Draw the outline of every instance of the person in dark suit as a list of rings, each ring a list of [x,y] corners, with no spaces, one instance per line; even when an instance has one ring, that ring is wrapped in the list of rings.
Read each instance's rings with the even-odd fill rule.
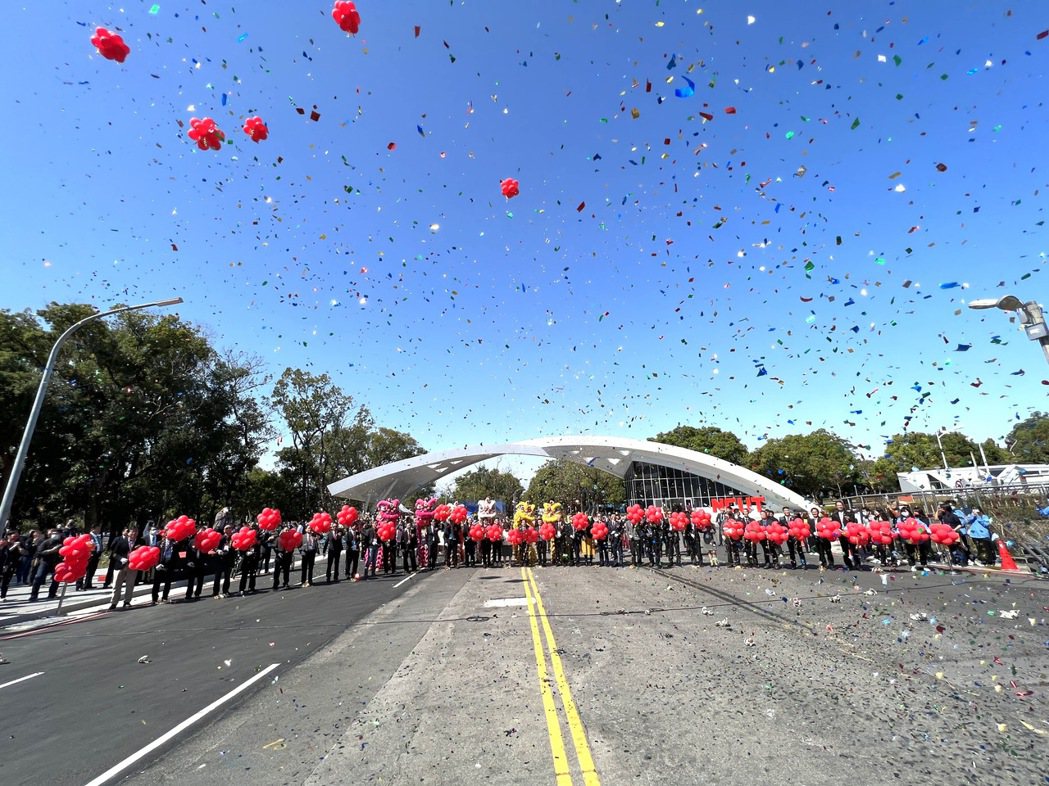
[[[239,591],[240,596],[256,592],[256,580],[260,561],[261,543],[257,533],[255,542],[251,549],[243,552],[241,556]],[[253,530],[257,527],[252,524]]]
[[[174,577],[179,565],[178,552],[179,544],[174,543],[170,538],[165,537],[160,545],[160,560],[154,570],[154,576],[152,584],[152,605],[156,605],[159,599],[165,603],[169,602],[169,594]],[[163,587],[162,596],[161,587]]]
[[[847,523],[857,521],[854,512],[845,508],[844,502],[839,500],[836,504],[836,509],[831,517],[840,524],[841,534],[839,538],[846,570],[862,570],[862,562],[855,545],[850,543],[845,533]]]
[[[223,532],[223,537],[213,557],[214,576],[212,597],[224,598],[229,594],[231,578],[237,555],[232,545],[233,525],[225,525]]]
[[[327,536],[327,544],[326,548],[327,560],[325,572],[327,584],[332,582],[332,573],[334,573],[334,580],[337,584],[339,580],[339,575],[341,556],[343,549],[343,531],[341,527],[336,526],[331,529]]]
[[[345,537],[346,545],[345,578],[352,579],[356,577],[359,565],[360,548],[361,549],[359,532],[360,524],[356,524],[347,529]]]
[[[98,524],[91,526],[89,534],[95,547],[88,560],[86,572],[83,578],[76,582],[76,591],[93,590],[93,578],[98,566],[102,552],[102,537],[100,533],[100,528]]]
[[[137,529],[132,527],[124,531],[122,535],[112,540],[109,547],[110,560],[115,568],[113,591],[110,610],[115,610],[123,592],[123,608],[130,608],[134,588],[139,572],[128,567],[128,561],[130,554],[135,548],[144,545],[144,541],[139,537]]]

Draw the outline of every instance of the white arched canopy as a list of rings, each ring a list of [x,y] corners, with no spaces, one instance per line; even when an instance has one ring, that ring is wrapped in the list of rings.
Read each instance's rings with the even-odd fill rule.
[[[474,447],[430,453],[395,462],[359,473],[329,485],[328,490],[332,495],[361,501],[368,505],[385,498],[404,498],[415,489],[432,484],[448,475],[483,461],[505,455],[526,455],[549,459],[564,458],[624,478],[634,461],[670,467],[718,482],[748,495],[765,497],[767,506],[788,506],[796,510],[807,510],[808,502],[804,497],[746,468],[700,452],[655,442],[615,437],[589,436],[566,436],[534,439],[511,443]]]

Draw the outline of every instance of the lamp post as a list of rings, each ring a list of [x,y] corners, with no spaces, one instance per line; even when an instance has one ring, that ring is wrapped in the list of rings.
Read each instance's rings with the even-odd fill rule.
[[[1034,300],[1024,303],[1017,297],[1013,295],[1008,295],[997,299],[981,299],[970,301],[968,307],[975,310],[994,308],[1018,313],[1021,319],[1021,323],[1028,338],[1039,342],[1047,361],[1049,361],[1049,329],[1042,307]]]
[[[12,508],[16,491],[32,437],[45,399],[48,386],[55,367],[60,349],[70,336],[87,323],[115,314],[152,307],[160,307],[181,304],[183,299],[179,297],[170,299],[130,306],[125,306],[94,314],[79,321],[67,328],[59,337],[53,346],[43,372],[29,418],[16,454],[0,506],[0,527],[6,527]]]

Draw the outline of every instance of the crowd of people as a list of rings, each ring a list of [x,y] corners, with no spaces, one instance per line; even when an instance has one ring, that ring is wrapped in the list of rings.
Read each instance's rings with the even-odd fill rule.
[[[490,537],[493,518],[489,510],[483,538],[470,521],[432,520],[420,528],[408,513],[401,516],[393,536],[383,541],[375,518],[365,515],[349,526],[334,525],[321,536],[304,523],[289,522],[269,531],[254,523],[240,525],[256,532],[248,549],[237,549],[234,539],[236,529],[226,510],[215,523],[216,545],[203,553],[192,536],[175,541],[156,525],[148,525],[142,533],[132,526],[104,542],[98,525],[88,531],[94,546],[85,576],[76,582],[76,591],[92,590],[102,556],[109,556],[103,587],[112,590],[110,610],[131,605],[135,585],[151,584],[151,604],[171,602],[174,585],[184,582],[183,601],[198,601],[209,586],[211,598],[251,595],[270,580],[273,592],[290,588],[296,554],[298,586],[309,587],[319,578],[318,557],[323,557],[325,581],[362,580],[403,571],[501,565],[671,567],[687,563],[695,565],[806,569],[814,554],[821,569],[837,568],[833,540],[817,535],[817,522],[830,518],[842,533],[837,539],[843,570],[866,570],[869,564],[925,566],[933,559],[933,543],[927,538],[914,542],[901,536],[901,523],[927,533],[933,521],[950,526],[960,537],[939,558],[951,564],[993,566],[996,562],[991,521],[979,508],[956,512],[950,502],[942,503],[932,520],[924,511],[903,506],[882,511],[870,509],[852,510],[839,501],[831,512],[815,506],[807,512],[784,508],[777,514],[768,509],[743,510],[732,506],[703,527],[689,520],[682,530],[671,527],[669,514],[639,521],[619,513],[587,517],[582,527],[577,517],[563,517],[546,530],[546,537],[522,536],[531,527],[498,521],[497,538]],[[8,530],[0,540],[0,599],[6,599],[11,583],[31,586],[30,601],[37,601],[45,584],[52,599],[60,587],[54,576],[63,541],[75,530],[30,531],[27,536]],[[853,542],[845,533],[850,522],[869,527],[887,521],[893,535],[890,543]],[[130,556],[139,546],[157,546],[160,560],[148,570],[136,570]],[[799,518],[809,526],[807,537],[797,528],[781,543],[766,535],[778,526],[780,534]],[[281,538],[284,532],[299,533],[294,539]],[[745,529],[750,535],[733,537]]]

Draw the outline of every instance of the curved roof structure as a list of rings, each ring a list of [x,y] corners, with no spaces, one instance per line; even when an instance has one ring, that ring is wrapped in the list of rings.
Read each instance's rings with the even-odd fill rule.
[[[416,488],[434,483],[445,476],[486,460],[505,455],[526,455],[549,459],[563,458],[598,469],[624,479],[633,461],[665,466],[717,481],[748,494],[765,497],[767,505],[805,510],[809,503],[804,497],[748,469],[700,452],[655,442],[617,437],[589,436],[565,436],[535,439],[503,444],[487,445],[430,453],[377,467],[330,484],[327,488],[332,495],[362,501],[369,505],[383,498],[403,498]]]

